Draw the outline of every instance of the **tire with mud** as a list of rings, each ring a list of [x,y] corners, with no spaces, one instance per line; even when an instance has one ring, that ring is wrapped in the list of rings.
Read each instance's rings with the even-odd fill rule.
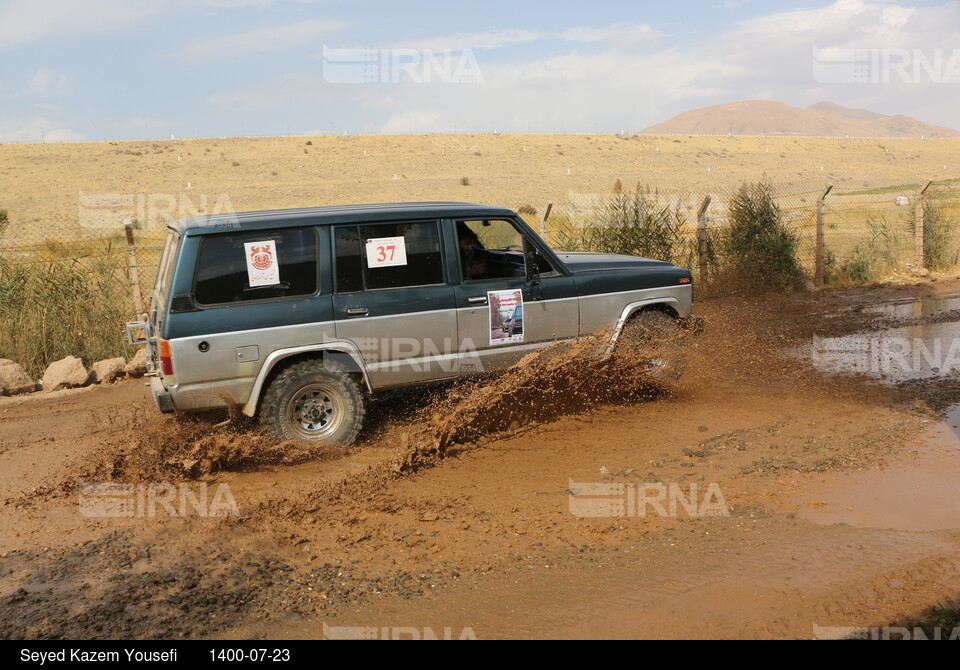
[[[300,442],[350,445],[355,441],[363,423],[366,411],[365,397],[356,375],[326,366],[321,359],[297,362],[288,367],[272,380],[263,398],[260,415],[261,424],[267,432],[278,439]]]
[[[646,375],[660,381],[676,381],[681,375],[683,364],[682,328],[676,317],[662,310],[649,309],[637,313],[630,318],[624,326],[617,341],[614,352],[628,363],[634,365],[642,365]]]

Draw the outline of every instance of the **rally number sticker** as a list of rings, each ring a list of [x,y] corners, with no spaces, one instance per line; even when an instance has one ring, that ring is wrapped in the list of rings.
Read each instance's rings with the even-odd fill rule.
[[[367,268],[375,268],[399,266],[407,266],[407,257],[404,237],[396,237],[369,239],[366,243]]]

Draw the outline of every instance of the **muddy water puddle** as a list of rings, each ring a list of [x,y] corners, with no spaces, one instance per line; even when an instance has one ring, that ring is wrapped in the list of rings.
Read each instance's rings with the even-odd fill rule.
[[[960,310],[960,293],[936,298],[908,299],[876,304],[865,307],[861,310],[863,313],[895,319],[921,318],[935,316],[939,314]]]
[[[798,507],[797,516],[820,525],[846,524],[854,527],[911,531],[934,531],[960,528],[960,412],[960,405],[951,409],[945,421],[936,424],[923,434],[914,445],[907,445],[891,466],[881,470],[846,473],[833,473],[821,476],[805,488],[804,492],[793,501]]]
[[[840,337],[815,337],[808,353],[815,368],[824,372],[862,375],[890,383],[960,374],[960,312],[957,320],[920,324],[852,334]],[[960,296],[949,296],[944,298],[902,301],[878,304],[863,308],[862,313],[898,320],[932,318],[960,310]]]

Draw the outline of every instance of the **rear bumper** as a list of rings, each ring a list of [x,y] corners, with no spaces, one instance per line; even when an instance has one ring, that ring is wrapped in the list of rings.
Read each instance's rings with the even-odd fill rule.
[[[166,390],[158,376],[149,377],[149,384],[158,408],[161,413],[173,413],[175,409],[171,394]]]
[[[692,315],[686,318],[680,319],[681,327],[687,333],[694,335],[698,335],[702,334],[705,327],[705,320],[702,316]]]

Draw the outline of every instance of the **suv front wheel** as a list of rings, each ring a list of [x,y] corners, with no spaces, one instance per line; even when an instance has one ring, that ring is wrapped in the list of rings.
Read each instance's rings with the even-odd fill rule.
[[[319,359],[295,363],[282,371],[270,384],[264,396],[261,411],[261,423],[267,431],[279,440],[306,442],[337,443],[347,447],[355,441],[362,425],[365,413],[365,397],[355,375],[327,367]]]
[[[615,347],[615,352],[628,359],[631,364],[642,364],[648,377],[660,381],[677,381],[681,375],[683,363],[682,331],[678,320],[664,311],[649,309],[633,315],[624,326]]]

